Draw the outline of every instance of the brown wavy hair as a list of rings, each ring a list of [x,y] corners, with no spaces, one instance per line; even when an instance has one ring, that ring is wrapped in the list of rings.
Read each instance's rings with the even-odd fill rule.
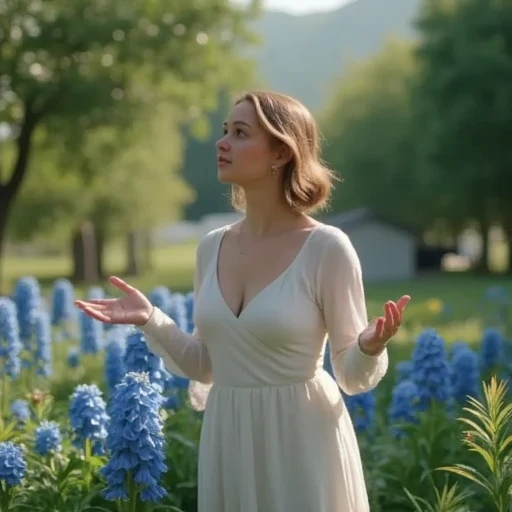
[[[235,105],[245,101],[251,102],[254,107],[258,119],[264,129],[275,141],[279,141],[287,145],[291,149],[292,157],[282,170],[283,178],[283,189],[287,203],[295,211],[303,213],[310,213],[327,206],[336,175],[320,161],[319,131],[317,124],[309,110],[299,101],[289,96],[279,93],[260,91],[246,93],[236,101]],[[233,185],[231,189],[231,203],[236,210],[244,212],[246,204],[244,192],[240,186]]]

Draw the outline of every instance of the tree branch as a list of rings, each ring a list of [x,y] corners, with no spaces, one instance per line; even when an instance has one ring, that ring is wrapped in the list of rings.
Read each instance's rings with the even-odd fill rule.
[[[26,175],[31,151],[31,143],[32,135],[37,124],[41,118],[42,112],[35,111],[33,106],[34,102],[32,99],[27,101],[24,116],[19,134],[16,140],[17,152],[17,158],[9,180],[7,183],[0,185],[0,191],[6,196],[7,200],[15,196],[22,182]]]

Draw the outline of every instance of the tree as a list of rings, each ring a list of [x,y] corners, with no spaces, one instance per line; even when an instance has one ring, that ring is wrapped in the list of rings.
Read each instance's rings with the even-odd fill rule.
[[[43,156],[40,160],[43,166],[25,180],[12,213],[9,229],[10,236],[19,240],[29,240],[38,237],[59,234],[69,239],[84,222],[90,221],[94,227],[95,235],[96,261],[99,277],[103,276],[105,243],[115,238],[146,230],[170,222],[179,216],[184,205],[192,199],[192,192],[178,173],[182,162],[182,139],[179,125],[176,121],[175,107],[163,104],[156,109],[148,110],[128,128],[123,130],[121,139],[116,127],[102,127],[87,131],[82,141],[82,151],[63,169],[57,164],[61,158],[59,151],[66,151],[66,147],[37,147]],[[81,277],[80,263],[82,257],[76,253],[74,277]],[[102,170],[90,175],[79,172],[84,166]]]
[[[488,272],[488,253],[487,235],[492,223],[501,222],[508,231],[509,246],[512,242],[512,210],[508,197],[512,184],[510,136],[512,132],[512,121],[509,114],[512,104],[512,3],[500,0],[431,0],[426,3],[418,22],[421,38],[417,53],[419,64],[418,85],[416,95],[422,158],[431,169],[432,187],[452,197],[465,198],[464,206],[459,199],[456,203],[465,216],[478,221],[484,241],[484,251],[480,267]]]
[[[416,155],[411,106],[411,83],[415,76],[416,68],[412,44],[398,40],[390,40],[379,54],[353,65],[334,87],[333,95],[320,118],[320,124],[326,143],[324,158],[343,180],[338,186],[333,198],[333,210],[339,210],[362,206],[371,208],[390,219],[411,225],[421,230],[429,226],[433,218],[433,209],[421,186],[421,180],[416,171]]]
[[[244,62],[235,57],[241,46],[253,40],[245,22],[258,10],[256,1],[248,7],[237,6],[228,0],[157,2],[149,0],[76,0],[70,3],[62,0],[39,2],[32,0],[15,0],[1,5],[0,32],[0,123],[7,128],[16,155],[9,169],[3,161],[0,166],[0,257],[4,245],[7,221],[21,186],[29,171],[36,129],[44,127],[58,139],[64,132],[79,148],[81,138],[88,129],[107,125],[128,126],[138,111],[150,103],[164,100],[181,108],[183,113],[195,116],[205,110],[214,108],[218,90],[221,84],[229,83],[230,77],[246,70]]]

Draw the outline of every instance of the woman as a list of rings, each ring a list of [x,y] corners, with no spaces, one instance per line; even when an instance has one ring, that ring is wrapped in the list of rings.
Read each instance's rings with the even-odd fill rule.
[[[307,215],[327,203],[334,175],[319,161],[317,126],[309,111],[295,99],[275,93],[256,92],[239,99],[224,125],[224,137],[217,143],[219,181],[231,184],[233,205],[246,214],[240,222],[210,232],[198,246],[195,282],[195,334],[182,333],[171,319],[153,306],[141,292],[114,276],[109,281],[125,294],[121,299],[77,301],[78,306],[91,316],[104,322],[133,324],[143,329],[152,350],[163,358],[169,371],[210,386],[203,422],[199,458],[199,512],[366,512],[369,508],[359,451],[353,427],[338,386],[348,394],[362,393],[375,387],[384,375],[388,365],[386,343],[397,332],[409,295],[384,305],[384,314],[368,325],[360,263],[349,238],[338,229],[318,222]],[[328,337],[336,383],[323,369],[323,355]]]

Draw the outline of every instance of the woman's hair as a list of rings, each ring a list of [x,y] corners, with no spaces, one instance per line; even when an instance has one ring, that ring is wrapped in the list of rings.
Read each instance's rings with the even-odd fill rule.
[[[289,96],[277,93],[256,91],[247,93],[237,100],[235,105],[247,100],[253,104],[258,119],[264,129],[272,138],[285,144],[291,149],[292,157],[282,170],[285,199],[293,210],[304,213],[312,212],[326,206],[330,195],[335,177],[334,173],[323,164],[320,159],[319,136],[317,124],[309,110],[297,100]],[[246,204],[243,189],[239,186],[233,185],[231,191],[231,201],[234,208],[239,211],[244,211]]]

